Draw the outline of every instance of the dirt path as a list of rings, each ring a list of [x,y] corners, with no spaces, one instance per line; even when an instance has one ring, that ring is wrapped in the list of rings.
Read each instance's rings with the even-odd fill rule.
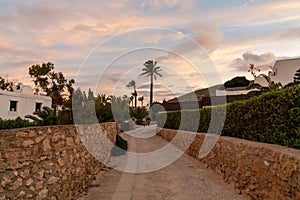
[[[157,200],[195,200],[224,199],[229,200],[238,199],[242,199],[242,197],[236,193],[232,187],[223,182],[223,180],[211,170],[205,168],[203,164],[200,163],[191,157],[184,155],[172,164],[162,169],[153,172],[136,174],[130,173],[123,173],[114,169],[105,169],[98,174],[97,178],[87,192],[77,199],[80,200],[91,200],[100,199],[107,200],[111,199],[118,200]],[[141,138],[131,137],[127,135],[122,135],[129,143],[129,151],[138,152],[150,152],[167,144],[167,142],[156,136],[148,138]],[[146,128],[139,128],[133,134],[146,137],[152,135],[151,130],[154,127],[148,127]]]

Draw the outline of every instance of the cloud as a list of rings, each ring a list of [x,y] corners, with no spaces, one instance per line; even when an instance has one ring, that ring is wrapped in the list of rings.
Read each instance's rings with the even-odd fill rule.
[[[300,37],[300,26],[296,26],[298,27],[292,27],[284,30],[280,32],[276,35],[277,38],[283,40],[295,40],[299,41]]]
[[[253,54],[255,53],[249,52],[245,52],[242,56],[242,58],[237,58],[231,62],[231,67],[238,69],[236,70],[240,70],[244,71],[248,69],[249,68],[249,64],[253,64],[263,71],[266,70],[270,70],[277,58],[276,57],[273,53]]]
[[[239,7],[242,8],[249,6],[249,5],[254,3],[258,1],[259,0],[249,0],[246,2],[241,6]]]
[[[184,41],[179,44],[174,46],[172,50],[170,50],[177,53],[172,53],[172,52],[157,58],[156,59],[160,62],[167,60],[173,59],[177,59],[181,58],[175,54],[179,54],[181,56],[183,56],[192,52],[201,50],[203,55],[207,55],[207,52],[211,52],[218,48],[220,44],[223,37],[223,34],[219,26],[215,24],[211,23],[212,24],[206,23],[199,23],[197,24],[193,24],[191,28],[190,29],[194,30],[198,30],[190,36],[182,36],[183,40]],[[196,55],[199,57],[202,55]]]

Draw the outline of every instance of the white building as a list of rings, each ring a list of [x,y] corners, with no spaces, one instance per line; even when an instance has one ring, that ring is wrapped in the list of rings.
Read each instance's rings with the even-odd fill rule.
[[[300,58],[293,58],[291,59],[277,60],[274,65],[272,69],[272,71],[270,71],[268,75],[271,79],[273,81],[276,83],[280,82],[282,85],[283,86],[294,81],[293,80],[295,74],[298,69],[300,69]],[[256,78],[255,79],[255,83],[257,83],[263,86],[268,86],[268,82],[266,81],[264,77],[258,77]]]
[[[0,118],[5,119],[14,119],[18,117],[24,118],[27,115],[31,115],[36,111],[41,110],[43,106],[51,107],[51,103],[52,101],[50,97],[38,94],[34,94],[33,89],[29,86],[22,86],[20,89],[13,92],[5,91],[0,89],[0,104],[1,102],[0,111]]]

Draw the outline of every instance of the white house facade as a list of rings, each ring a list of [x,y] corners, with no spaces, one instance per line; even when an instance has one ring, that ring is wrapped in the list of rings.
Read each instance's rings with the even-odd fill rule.
[[[268,75],[271,79],[273,81],[276,83],[280,82],[282,85],[283,86],[294,81],[293,80],[295,74],[298,69],[300,69],[300,58],[293,58],[291,59],[277,60],[274,65],[272,69],[272,71],[270,71]],[[257,83],[263,86],[268,86],[268,82],[266,81],[264,77],[256,77],[255,79],[255,83]]]
[[[20,89],[13,92],[5,91],[0,89],[0,104],[1,102],[0,111],[0,118],[5,119],[14,119],[18,117],[24,118],[26,115],[30,115],[34,113],[36,111],[41,110],[43,106],[51,107],[51,101],[52,103],[51,97],[38,94],[34,94],[33,89],[29,86],[24,85]]]

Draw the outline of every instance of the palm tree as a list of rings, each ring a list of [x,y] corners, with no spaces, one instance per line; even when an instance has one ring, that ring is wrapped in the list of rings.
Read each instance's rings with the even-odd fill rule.
[[[105,105],[109,103],[110,103],[111,99],[111,97],[109,94],[108,96],[105,94],[98,94],[95,100],[95,104],[100,104]]]
[[[138,101],[141,101],[142,108],[143,106],[144,96],[142,96],[138,98]]]
[[[156,75],[157,75],[161,77],[163,76],[158,72],[162,71],[159,66],[155,66],[157,65],[157,62],[153,60],[149,60],[144,63],[144,67],[145,66],[142,70],[144,72],[139,75],[146,75],[148,78],[150,75],[150,108],[153,102],[153,76],[156,81]]]
[[[133,97],[134,95],[135,105],[135,109],[137,106],[137,95],[136,86],[136,82],[133,80],[131,80],[126,86],[129,88],[133,87],[134,91],[132,94]]]

